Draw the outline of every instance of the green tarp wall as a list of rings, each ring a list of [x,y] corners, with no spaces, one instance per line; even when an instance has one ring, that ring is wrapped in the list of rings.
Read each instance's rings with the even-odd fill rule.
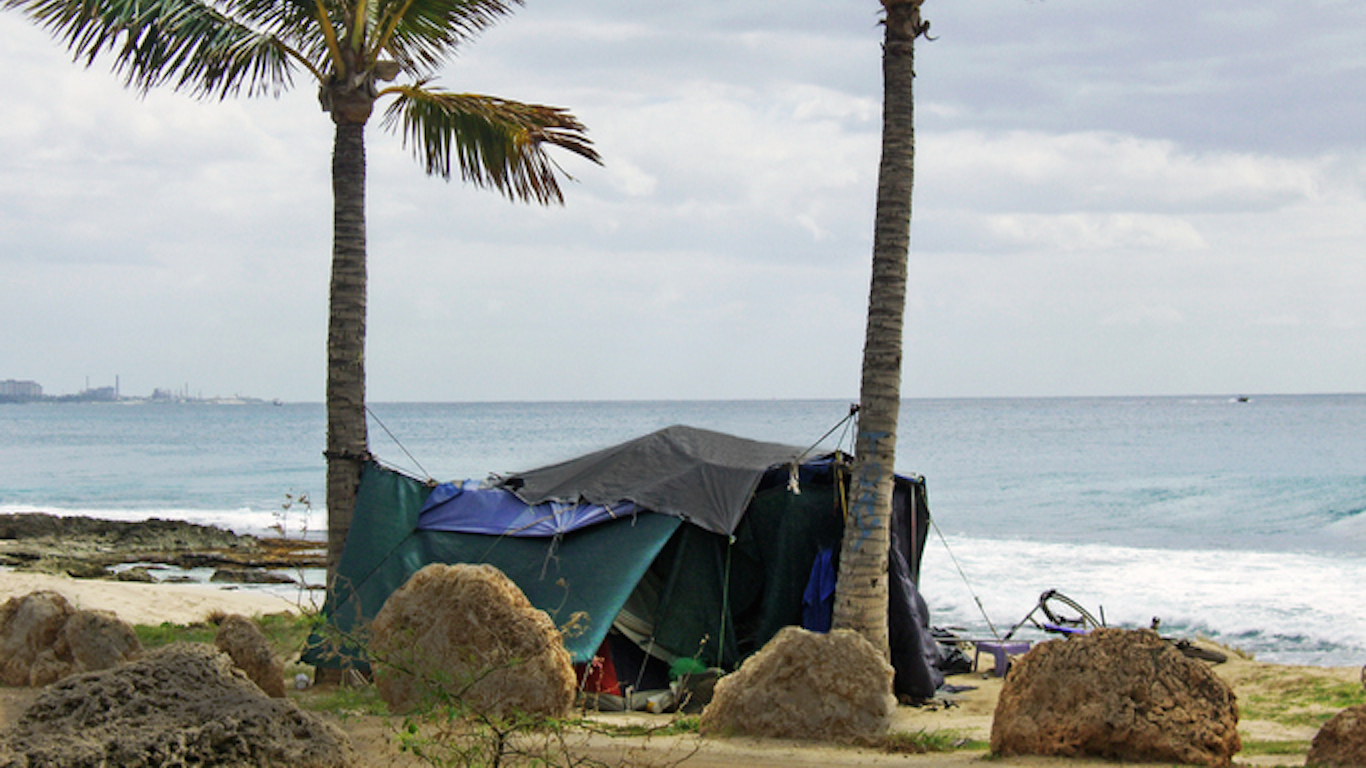
[[[337,571],[336,583],[323,609],[332,630],[313,634],[303,660],[320,667],[364,666],[364,626],[377,615],[385,600],[414,573],[430,563],[486,563],[497,567],[520,587],[533,605],[547,612],[561,627],[577,613],[587,614],[583,632],[565,637],[566,646],[576,662],[591,660],[618,611],[652,561],[682,522],[677,518],[647,512],[552,538],[528,538],[417,530],[418,514],[430,490],[424,483],[376,465],[368,465],[364,472],[348,541]]]
[[[565,639],[575,663],[590,661],[624,603],[648,569],[661,588],[654,616],[654,644],[673,655],[695,657],[710,665],[732,668],[788,624],[800,624],[803,593],[818,549],[839,547],[843,520],[833,483],[803,480],[801,494],[793,494],[782,484],[758,490],[733,538],[686,524],[675,517],[647,512],[551,538],[528,538],[417,530],[418,514],[430,490],[424,483],[372,464],[364,472],[352,528],[324,613],[335,632],[315,632],[303,660],[318,667],[365,666],[363,626],[377,614],[387,597],[420,568],[430,563],[487,563],[499,568],[521,587],[531,602],[563,626],[576,611],[587,613],[587,630]]]

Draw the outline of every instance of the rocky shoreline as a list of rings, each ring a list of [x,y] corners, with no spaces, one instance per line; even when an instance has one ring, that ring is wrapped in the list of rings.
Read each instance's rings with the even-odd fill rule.
[[[143,581],[158,581],[154,573],[157,565],[184,569],[215,568],[213,580],[257,583],[289,579],[270,573],[276,569],[325,568],[325,551],[321,542],[282,538],[268,538],[239,534],[214,526],[154,518],[142,521],[115,521],[76,516],[66,517],[37,512],[0,514],[0,565],[21,571],[68,575],[74,578],[102,578]],[[142,565],[124,570],[115,567],[134,563]]]

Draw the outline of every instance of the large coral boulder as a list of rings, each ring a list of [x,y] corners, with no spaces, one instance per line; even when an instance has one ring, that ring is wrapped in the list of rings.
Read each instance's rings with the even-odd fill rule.
[[[785,627],[758,652],[746,660],[738,671],[717,681],[713,698],[702,713],[699,730],[706,735],[743,735],[839,741],[875,741],[886,734],[896,703],[892,690],[894,670],[881,653],[861,635],[851,630],[836,630],[827,634],[815,633],[796,627]]]
[[[991,736],[991,750],[998,755],[1094,756],[1129,761],[1158,761],[1226,767],[1242,746],[1237,732],[1238,712],[1234,692],[1203,663],[1187,658],[1151,630],[1102,629],[1081,637],[1042,643],[1015,662],[1005,681],[995,712]]]
[[[1366,703],[1344,709],[1323,725],[1313,740],[1306,762],[1307,766],[1325,766],[1331,768],[1366,768]]]
[[[10,686],[42,686],[73,674],[109,668],[138,655],[142,649],[133,628],[109,612],[77,610],[61,594],[50,591],[39,591],[7,600],[0,608],[0,683]]]
[[[69,617],[62,628],[58,645],[69,652],[74,672],[97,671],[110,668],[140,655],[142,650],[141,644],[133,627],[109,611],[97,610],[78,610]]]
[[[514,583],[493,566],[431,564],[420,570],[390,596],[371,625],[370,653],[380,694],[394,712],[410,712],[438,702],[461,704],[482,714],[500,716],[521,712],[557,717],[567,714],[575,701],[576,677],[559,631],[546,613],[534,607]]]
[[[151,768],[169,765],[243,768],[289,766],[300,768],[348,768],[355,764],[354,753],[345,733],[286,700],[272,699],[232,667],[230,658],[207,644],[176,643],[116,668],[67,678],[44,691],[9,730],[0,735],[0,765],[76,768]]]
[[[236,667],[241,670],[268,695],[277,698],[283,698],[286,694],[284,682],[284,663],[274,651],[268,640],[257,624],[245,616],[233,614],[221,620],[214,642],[216,647],[229,655]]]
[[[65,598],[54,592],[35,592],[24,596],[7,600],[0,608],[0,683],[9,686],[27,686],[33,684],[32,669],[39,656],[54,645],[67,619],[74,610]]]

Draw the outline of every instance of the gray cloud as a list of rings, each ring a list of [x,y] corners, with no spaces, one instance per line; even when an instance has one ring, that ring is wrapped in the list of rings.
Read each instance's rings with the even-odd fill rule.
[[[906,394],[927,396],[1359,390],[1366,379],[1363,241],[1366,231],[1365,9],[1352,2],[1214,2],[1160,9],[1120,2],[968,0],[925,7],[939,40],[917,47],[917,183],[906,341]],[[568,159],[567,206],[550,210],[511,204],[487,192],[425,178],[399,140],[374,127],[368,132],[371,278],[370,393],[375,400],[727,397],[853,397],[857,390],[882,101],[876,4],[801,0],[776,13],[755,3],[690,7],[597,0],[572,5],[534,2],[474,42],[438,74],[444,86],[569,107],[589,125],[605,167]],[[103,68],[84,70],[14,12],[0,13],[5,119],[0,124],[0,325],[23,330],[0,339],[0,378],[32,378],[59,392],[120,375],[128,392],[169,385],[315,401],[322,395],[330,208],[327,174],[331,129],[306,83],[278,100],[204,102],[158,91],[139,99]]]

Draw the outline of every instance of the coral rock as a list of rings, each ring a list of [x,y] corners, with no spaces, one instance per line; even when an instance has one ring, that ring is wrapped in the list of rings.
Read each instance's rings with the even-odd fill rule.
[[[391,709],[399,713],[420,709],[444,699],[454,699],[479,713],[500,716],[516,711],[562,717],[573,705],[577,680],[558,629],[546,613],[533,607],[518,586],[493,566],[431,564],[420,570],[390,596],[371,625],[372,639],[370,647],[378,690]]]
[[[0,606],[0,683],[11,686],[42,686],[73,674],[105,669],[138,655],[142,649],[132,627],[109,612],[77,610],[60,594],[48,590],[10,599]]]
[[[175,643],[113,669],[67,678],[44,691],[9,730],[0,735],[0,764],[22,766],[62,766],[66,768],[93,768],[116,765],[125,768],[149,768],[172,765],[259,767],[288,765],[297,768],[348,768],[355,764],[354,753],[345,733],[288,701],[269,698],[232,666],[230,658],[207,644]]]
[[[1325,766],[1333,768],[1366,768],[1366,704],[1359,704],[1341,711],[1326,723],[1315,736],[1306,760],[1307,766]]]
[[[256,623],[246,617],[234,614],[226,617],[221,623],[214,642],[215,646],[229,655],[236,667],[241,670],[268,695],[277,698],[285,698],[284,663],[275,653],[269,642]]]
[[[1081,637],[1042,643],[1015,661],[1005,681],[995,712],[991,737],[991,750],[998,755],[1092,756],[1131,761],[1164,761],[1225,767],[1242,747],[1237,731],[1238,711],[1234,694],[1204,663],[1187,658],[1151,630],[1101,629]]]
[[[815,633],[796,627],[784,627],[770,642],[743,663],[739,670],[717,681],[712,699],[703,712],[700,723],[702,733],[710,735],[738,734],[786,738],[847,741],[873,741],[886,734],[896,703],[892,690],[894,670],[880,652],[860,634],[849,630],[836,630],[828,634]]]
[[[111,668],[141,653],[141,644],[132,626],[111,612],[99,610],[84,610],[74,612],[67,620],[61,631],[61,640],[69,651],[72,660],[79,671],[96,671]]]

